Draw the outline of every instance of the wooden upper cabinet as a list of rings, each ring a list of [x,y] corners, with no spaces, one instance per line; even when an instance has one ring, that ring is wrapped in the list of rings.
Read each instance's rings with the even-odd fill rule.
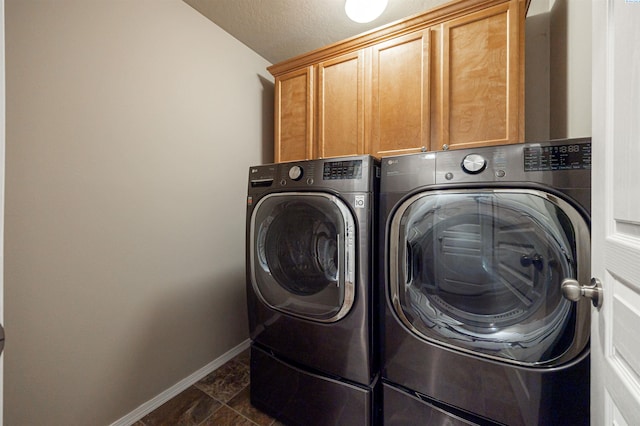
[[[373,46],[371,102],[371,136],[370,153],[377,157],[423,151],[429,149],[430,129],[430,37],[431,31],[426,29]]]
[[[431,150],[453,149],[522,142],[524,136],[524,22],[528,0],[456,0],[403,20],[268,67],[275,78],[275,162],[364,154],[380,157]]]
[[[316,157],[323,158],[359,154],[365,154],[364,123],[364,64],[365,52],[361,50],[319,63],[318,72],[317,120],[318,128]]]
[[[309,66],[302,69],[290,72],[277,77],[275,83],[275,141],[274,158],[275,162],[282,162],[314,158],[313,147],[313,140],[314,132],[313,125],[314,81],[313,77],[314,73],[313,67]]]
[[[433,85],[437,101],[434,107],[437,126],[431,150],[453,149],[521,142],[524,136],[523,113],[524,81],[523,52],[521,48],[522,36],[524,13],[519,13],[520,2],[514,0],[445,22],[441,25],[442,49],[438,56],[441,66],[437,67]]]

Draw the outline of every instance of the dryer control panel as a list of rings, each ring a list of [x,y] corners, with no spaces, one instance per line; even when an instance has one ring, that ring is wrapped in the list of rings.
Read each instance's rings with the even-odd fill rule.
[[[591,144],[587,143],[576,143],[572,144],[524,147],[524,170],[528,172],[531,171],[553,171],[566,170],[587,169],[591,169]]]
[[[582,182],[585,186],[590,180],[591,158],[591,140],[587,138],[579,138],[537,143],[529,143],[437,152],[436,157],[435,175],[437,184],[495,182],[533,182],[549,184],[555,187],[568,188],[576,186],[576,182]]]

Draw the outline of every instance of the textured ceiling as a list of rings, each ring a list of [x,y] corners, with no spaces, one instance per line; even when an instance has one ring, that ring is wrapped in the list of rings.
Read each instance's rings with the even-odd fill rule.
[[[436,6],[447,2],[447,0],[390,0],[386,9],[380,17],[368,24],[359,24],[349,20],[344,11],[345,0],[183,0],[188,4],[270,62],[274,64],[290,58],[415,14],[421,13]]]

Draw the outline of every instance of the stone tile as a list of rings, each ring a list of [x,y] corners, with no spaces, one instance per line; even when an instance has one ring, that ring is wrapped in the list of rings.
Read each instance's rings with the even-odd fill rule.
[[[193,426],[199,424],[217,411],[223,404],[213,399],[196,387],[191,386],[187,389],[155,410],[140,420],[146,426],[171,426],[175,425],[188,426]]]
[[[243,389],[249,385],[249,366],[235,360],[231,360],[195,384],[196,387],[205,392],[212,397],[222,402],[227,402]]]
[[[218,410],[211,416],[204,421],[200,426],[257,426],[252,421],[244,417],[238,413],[226,406],[224,406]]]
[[[249,348],[239,354],[235,357],[232,359],[238,361],[248,366],[250,365],[250,350]]]
[[[228,405],[233,409],[254,422],[261,426],[270,426],[276,420],[251,405],[250,400],[250,387],[248,386],[229,401]]]

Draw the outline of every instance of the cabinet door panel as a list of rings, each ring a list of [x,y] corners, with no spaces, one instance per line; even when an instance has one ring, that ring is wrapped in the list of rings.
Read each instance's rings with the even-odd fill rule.
[[[377,45],[373,47],[372,72],[372,128],[371,153],[376,156],[393,155],[426,150],[429,145],[429,117],[430,31],[427,29]]]
[[[441,116],[441,146],[434,146],[433,149],[460,148],[519,142],[521,133],[519,106],[522,83],[522,74],[520,64],[520,48],[518,2],[512,1],[444,23],[442,27],[442,67],[439,109]]]
[[[313,67],[309,67],[282,75],[276,79],[275,88],[275,162],[281,162],[306,159],[312,158],[313,152],[312,140],[313,136]]]
[[[364,154],[364,51],[357,51],[328,61],[322,62],[318,65],[318,157],[324,158],[347,155]]]

